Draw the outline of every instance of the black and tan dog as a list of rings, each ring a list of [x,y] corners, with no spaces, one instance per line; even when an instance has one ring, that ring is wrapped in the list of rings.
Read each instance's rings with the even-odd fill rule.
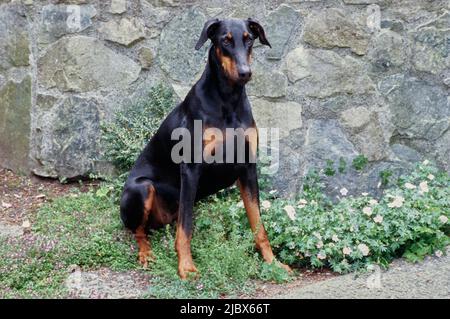
[[[135,235],[139,248],[139,262],[145,266],[153,256],[147,236],[149,229],[159,227],[177,220],[177,226],[175,247],[178,255],[178,271],[181,278],[186,278],[189,272],[197,272],[191,256],[190,242],[193,230],[193,206],[196,201],[227,187],[236,182],[240,189],[241,195],[255,239],[256,245],[266,262],[271,263],[275,258],[260,218],[259,195],[256,164],[246,156],[244,162],[236,163],[236,154],[233,154],[231,162],[217,163],[197,162],[186,160],[179,163],[175,162],[171,155],[176,142],[171,137],[174,130],[181,127],[193,133],[195,120],[201,120],[203,129],[214,128],[224,132],[228,128],[257,131],[245,89],[245,85],[251,78],[252,45],[257,37],[263,45],[270,45],[260,24],[252,19],[244,20],[222,20],[214,19],[206,22],[196,47],[197,51],[209,38],[212,43],[209,53],[207,65],[201,78],[191,89],[184,100],[166,118],[139,157],[131,171],[125,185],[121,201],[121,217],[124,223]],[[213,154],[219,143],[224,143],[224,138],[203,137],[202,148]],[[249,154],[255,156],[257,144],[257,133],[245,135],[245,148]]]

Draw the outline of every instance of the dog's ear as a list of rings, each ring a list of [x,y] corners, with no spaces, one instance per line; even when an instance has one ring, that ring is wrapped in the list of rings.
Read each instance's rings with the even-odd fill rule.
[[[206,22],[202,31],[199,39],[195,47],[196,50],[199,50],[208,39],[208,38],[211,39],[218,27],[221,21],[220,20],[216,18],[217,19],[211,19]]]
[[[258,21],[255,20],[251,18],[248,18],[247,22],[249,28],[254,35],[260,39],[261,44],[271,47],[271,46],[266,37],[265,32],[263,28]]]

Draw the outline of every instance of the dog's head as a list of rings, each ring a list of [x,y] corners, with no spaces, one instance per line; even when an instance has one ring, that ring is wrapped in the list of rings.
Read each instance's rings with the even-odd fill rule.
[[[208,20],[205,24],[199,39],[195,47],[196,50],[200,49],[209,38],[214,46],[214,52],[225,75],[232,83],[246,84],[251,78],[252,73],[251,71],[252,49],[255,38],[258,38],[261,43],[270,47],[270,44],[267,39],[263,27],[255,20],[250,18],[246,20],[228,19],[224,20],[214,19]]]

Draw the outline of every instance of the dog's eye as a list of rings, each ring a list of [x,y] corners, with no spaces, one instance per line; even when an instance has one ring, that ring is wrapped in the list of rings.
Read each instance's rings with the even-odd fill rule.
[[[231,44],[231,41],[227,38],[226,37],[223,41],[223,45],[227,46]]]
[[[249,38],[246,39],[246,44],[248,45],[252,45],[253,43],[253,39]]]

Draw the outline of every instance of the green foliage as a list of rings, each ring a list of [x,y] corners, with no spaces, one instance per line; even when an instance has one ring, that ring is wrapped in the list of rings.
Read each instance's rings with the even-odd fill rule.
[[[380,172],[380,177],[382,186],[387,186],[389,184],[390,178],[393,174],[394,173],[390,170],[384,170]]]
[[[331,160],[326,160],[326,164],[325,171],[324,170],[325,175],[329,176],[333,176],[337,173],[336,172],[334,168],[334,162]]]
[[[347,164],[344,158],[340,156],[338,169],[339,173],[344,174],[346,170]]]
[[[117,112],[114,122],[108,123],[103,123],[101,127],[103,132],[102,138],[105,145],[105,157],[114,164],[121,174],[126,172],[130,169],[150,138],[157,130],[161,122],[173,107],[174,103],[173,91],[161,84],[151,88],[147,98],[134,103],[122,111]]]
[[[363,155],[358,155],[358,156],[354,158],[352,162],[352,166],[357,170],[360,171],[364,169],[368,163],[368,159]]]

